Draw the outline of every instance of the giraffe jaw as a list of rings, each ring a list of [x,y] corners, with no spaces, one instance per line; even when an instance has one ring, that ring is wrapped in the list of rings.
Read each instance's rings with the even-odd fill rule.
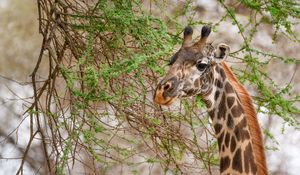
[[[161,98],[157,97],[154,98],[154,102],[160,105],[169,106],[175,102],[177,98],[177,96],[171,98],[170,96],[167,100],[162,100]]]

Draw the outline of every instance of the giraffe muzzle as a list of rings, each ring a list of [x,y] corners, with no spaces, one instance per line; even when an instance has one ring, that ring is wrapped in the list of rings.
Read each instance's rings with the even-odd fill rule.
[[[154,94],[154,98],[153,98],[155,103],[162,105],[171,105],[177,98],[177,92],[178,82],[176,77],[172,77],[174,78],[170,78],[168,81],[162,80],[157,87]]]

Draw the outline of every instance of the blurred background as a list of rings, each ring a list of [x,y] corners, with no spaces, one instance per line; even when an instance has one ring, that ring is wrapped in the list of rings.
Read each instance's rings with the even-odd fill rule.
[[[0,114],[0,174],[15,174],[18,170],[22,161],[22,155],[27,154],[23,168],[25,174],[47,174],[46,161],[43,152],[43,145],[39,136],[32,140],[30,149],[27,149],[31,125],[29,116],[23,114],[33,102],[33,89],[30,76],[34,69],[40,53],[43,37],[39,34],[38,7],[36,1],[28,0],[0,0]],[[271,175],[295,175],[299,174],[300,168],[300,138],[299,125],[292,125],[284,119],[261,112],[258,117],[265,132],[265,144],[267,148],[267,161]],[[276,39],[274,41],[274,34],[275,30],[273,25],[266,23],[259,26],[251,42],[251,46],[263,52],[281,56],[287,58],[295,58],[299,60],[300,56],[299,50],[300,50],[299,40],[293,38],[283,30],[281,25],[278,29]],[[160,15],[159,11],[152,10],[154,16],[162,15],[161,19],[170,22],[168,16],[176,15],[186,7],[192,9],[191,12],[177,18],[179,24],[176,29],[173,24],[172,32],[176,34],[180,27],[186,25],[193,20],[186,17],[194,13],[204,21],[216,24],[219,19],[224,13],[224,9],[220,2],[208,0],[193,1],[191,6],[186,6],[186,1],[169,1],[164,3],[165,13]],[[263,68],[270,78],[280,87],[291,86],[289,93],[296,96],[300,94],[300,73],[299,62],[289,64],[279,59],[275,59],[268,62]],[[216,43],[224,42],[231,46],[232,52],[238,51],[245,42],[239,33],[238,25],[233,25],[231,20],[220,22],[211,36],[210,40]],[[240,23],[246,26],[249,20],[249,16],[254,15],[247,7],[234,1],[225,1],[227,5],[231,7]],[[135,172],[116,165],[116,169],[112,168],[105,173],[113,172],[117,174],[159,174],[163,172],[162,170],[151,171],[150,168],[142,168]],[[41,80],[48,77],[48,62],[42,62],[39,68],[38,79]],[[292,28],[298,38],[300,29],[299,18],[291,18],[293,24]],[[246,87],[253,96],[257,96],[258,92],[249,82],[245,81]],[[69,170],[69,174],[99,174],[94,172],[84,172],[79,168],[76,170]],[[239,59],[232,58],[228,60],[229,65],[239,67]],[[146,1],[142,3],[144,9],[150,9],[150,6],[158,5],[151,1]],[[203,24],[192,24],[195,26],[196,36],[197,36]],[[294,116],[295,121],[299,121],[300,114],[296,112]],[[300,110],[300,105],[299,100],[293,105]],[[266,59],[264,55],[258,55],[259,58]],[[299,10],[299,3],[294,6]],[[261,111],[268,110],[261,107]],[[167,172],[170,174],[177,174],[173,172]],[[174,50],[179,47],[178,43]],[[156,169],[163,169],[159,167]]]
[[[21,158],[25,151],[29,136],[29,124],[27,119],[23,117],[27,104],[32,101],[32,96],[33,94],[30,75],[34,67],[37,60],[41,44],[42,38],[38,31],[37,10],[37,6],[35,1],[27,0],[23,1],[13,0],[0,0],[0,51],[1,55],[0,76],[0,98],[1,104],[0,108],[1,112],[0,119],[1,117],[0,135],[1,139],[0,154],[1,159],[0,162],[0,174],[15,174],[21,161]],[[34,167],[40,156],[33,155],[28,160],[26,164],[27,170],[26,174],[32,174],[29,167]],[[40,146],[36,146],[37,150]],[[35,148],[31,151],[34,152]]]

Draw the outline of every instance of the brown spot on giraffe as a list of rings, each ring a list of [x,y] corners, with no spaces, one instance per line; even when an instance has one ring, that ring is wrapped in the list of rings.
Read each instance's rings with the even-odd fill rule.
[[[218,147],[220,151],[220,149],[223,141],[224,136],[224,132],[223,131],[217,139],[218,143]]]
[[[226,157],[222,157],[220,161],[220,171],[222,172],[229,168],[230,164],[230,159],[227,155]]]
[[[227,97],[227,105],[228,109],[230,109],[234,103],[235,100],[234,97]]]
[[[232,116],[236,117],[240,117],[242,115],[243,111],[243,108],[242,110],[241,105],[236,105],[234,106],[233,106],[231,110]]]
[[[240,173],[244,172],[243,171],[243,165],[242,161],[241,148],[238,148],[235,153],[233,157],[232,166],[232,168]]]
[[[218,74],[220,74],[220,67],[218,66],[217,65],[215,69]]]
[[[234,127],[234,121],[230,113],[227,115],[227,123],[226,121],[227,126],[229,129],[233,129]]]
[[[222,125],[217,123],[217,124],[214,125],[215,132],[218,136],[218,134],[221,130],[222,129]]]
[[[207,108],[211,108],[212,104],[211,100],[204,100],[205,104],[206,104]]]
[[[218,90],[217,89],[214,97],[214,100],[217,101],[218,97],[219,99],[220,91]]]
[[[229,145],[230,139],[230,134],[227,132],[225,139],[225,145],[228,149]]]
[[[221,75],[223,82],[226,78],[226,77],[225,73],[223,69],[220,70],[220,75]]]
[[[222,89],[220,88],[223,88],[223,85],[221,81],[217,79],[215,82],[215,84],[218,88]]]
[[[231,137],[230,149],[231,153],[232,151],[233,153],[236,148],[236,141],[233,135]]]
[[[199,82],[202,81],[198,78],[194,83],[195,88],[196,87],[199,87],[201,83]]]
[[[232,86],[231,86],[229,82],[228,81],[225,85],[225,89],[226,93],[233,93],[234,91]]]
[[[248,144],[245,149],[244,154],[244,158],[245,162],[244,160],[245,171],[246,173],[251,172],[254,174],[258,173],[257,172],[257,167],[255,165],[253,154],[251,154],[253,150],[252,151],[252,146],[249,144]]]
[[[209,116],[212,117],[210,116],[215,116],[215,109],[211,109],[213,110],[208,111]]]
[[[226,106],[222,105],[220,107],[219,105],[218,118],[218,119],[222,119],[221,118],[225,119],[226,111]],[[221,104],[225,104],[225,100],[226,98],[224,93],[223,93],[221,101]]]
[[[171,58],[170,65],[170,69],[157,87],[154,96],[154,100],[157,104],[166,105],[172,104],[175,100],[183,97],[199,95],[203,98],[208,109],[208,113],[211,117],[217,138],[220,157],[220,171],[221,175],[230,174],[258,174],[267,175],[267,170],[264,155],[261,137],[261,132],[259,126],[255,117],[256,113],[252,103],[251,98],[245,89],[239,83],[234,75],[223,61],[229,53],[229,46],[220,43],[217,48],[206,42],[210,32],[210,28],[206,26],[202,28],[200,40],[192,45],[192,31],[190,27],[187,27],[184,32],[184,38],[182,46],[178,52]]]
[[[250,135],[246,128],[247,126],[247,122],[246,118],[244,118],[235,126],[234,133],[238,141],[242,141],[250,139]]]

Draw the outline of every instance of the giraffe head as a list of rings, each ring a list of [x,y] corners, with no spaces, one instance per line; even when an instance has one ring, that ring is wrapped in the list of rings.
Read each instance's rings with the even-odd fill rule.
[[[203,26],[201,33],[201,39],[194,44],[192,44],[192,37],[193,31],[191,27],[186,27],[184,30],[184,37],[182,45],[180,49],[171,57],[170,62],[170,68],[165,76],[162,80],[158,85],[155,92],[154,97],[154,101],[159,104],[164,105],[169,105],[173,103],[177,98],[185,97],[197,95],[206,95],[210,94],[212,89],[212,85],[214,81],[214,66],[221,63],[227,56],[229,52],[229,47],[225,44],[219,44],[215,49],[210,43],[206,43],[208,37],[211,31],[211,28],[207,26]]]

